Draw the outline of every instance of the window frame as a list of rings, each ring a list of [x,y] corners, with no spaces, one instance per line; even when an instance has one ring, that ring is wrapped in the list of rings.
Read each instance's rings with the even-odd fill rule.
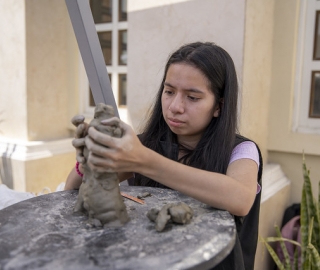
[[[309,118],[312,81],[312,71],[320,70],[320,60],[314,59],[316,22],[317,20],[316,15],[318,10],[320,12],[320,1],[314,1],[302,0],[300,6],[299,28],[298,28],[296,64],[294,87],[294,102],[292,118],[292,131],[297,133],[314,134],[320,134],[320,118]]]
[[[115,99],[116,103],[118,107],[120,117],[126,119],[127,111],[127,106],[123,105],[119,106],[119,97],[121,93],[119,93],[119,74],[127,74],[127,65],[119,65],[118,61],[119,49],[119,32],[124,30],[128,31],[128,21],[119,21],[119,0],[112,0],[112,22],[108,23],[103,23],[95,24],[95,26],[97,33],[107,31],[111,31],[112,39],[112,65],[107,65],[106,68],[110,77],[111,85]],[[89,84],[84,66],[82,60],[80,53],[79,54],[79,76],[80,74],[79,83],[79,95],[80,109],[84,116],[89,118],[93,117],[94,110],[94,106],[90,106]]]
[[[311,80],[310,97],[309,113],[309,117],[312,118],[320,118],[320,114],[313,114],[314,108],[314,104],[313,100],[314,96],[316,96],[315,92],[316,88],[316,75],[318,74],[320,78],[320,70],[314,70],[312,71]]]

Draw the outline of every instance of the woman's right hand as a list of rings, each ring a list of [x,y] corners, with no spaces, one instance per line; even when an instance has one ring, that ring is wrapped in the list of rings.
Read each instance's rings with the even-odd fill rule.
[[[84,123],[85,117],[81,115],[77,115],[73,117],[71,121],[72,123],[76,128],[75,137],[72,142],[72,145],[75,147],[76,151],[76,159],[79,163],[83,164],[86,163],[85,157],[84,156],[83,151],[85,144],[85,138],[87,135],[89,126],[85,121]]]
[[[75,137],[72,142],[72,145],[75,147],[76,151],[76,160],[80,163],[79,170],[83,173],[81,170],[81,164],[87,163],[83,154],[83,150],[85,145],[85,138],[87,134],[88,128],[88,124],[84,122],[85,118],[85,117],[81,115],[77,115],[72,118],[71,122],[76,128]],[[66,184],[65,185],[64,190],[68,190],[79,189],[80,186],[82,182],[82,178],[73,167],[66,180]]]
[[[89,128],[88,135],[85,140],[85,144],[89,151],[88,160],[88,164],[90,168],[99,171],[103,171],[120,173],[129,172],[135,172],[141,164],[140,158],[145,151],[146,147],[142,145],[139,139],[136,135],[132,127],[122,121],[117,117],[114,117],[102,120],[100,123],[105,126],[116,127],[120,128],[122,131],[122,137],[120,138],[114,137],[108,134],[103,133],[92,127]]]

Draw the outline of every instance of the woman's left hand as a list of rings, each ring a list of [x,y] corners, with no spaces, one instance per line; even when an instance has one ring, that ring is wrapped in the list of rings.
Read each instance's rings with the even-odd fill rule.
[[[118,172],[135,172],[140,163],[140,159],[139,158],[145,147],[143,146],[131,127],[116,117],[115,117],[101,121],[101,124],[108,126],[119,126],[123,133],[121,138],[114,137],[100,132],[92,127],[89,128],[85,143],[89,151],[88,163],[91,169],[96,169],[97,171]]]

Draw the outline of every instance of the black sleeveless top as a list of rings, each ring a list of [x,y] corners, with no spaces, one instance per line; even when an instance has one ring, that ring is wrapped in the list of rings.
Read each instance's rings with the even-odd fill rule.
[[[244,217],[234,216],[237,231],[236,242],[234,247],[230,254],[218,265],[212,269],[219,270],[230,270],[237,269],[254,270],[254,262],[258,238],[259,214],[260,210],[261,190],[256,196],[255,200],[248,214]],[[163,188],[168,188],[168,187],[157,182],[140,174],[135,174],[135,178],[128,179],[128,184],[131,186],[145,186]],[[174,144],[167,145],[168,143],[162,140],[161,145],[163,152],[166,152],[168,148],[177,160],[178,154],[178,146]],[[262,187],[262,180],[263,162],[261,153],[259,147],[256,145],[259,155],[259,168],[257,176],[257,183]],[[236,138],[234,147],[243,142],[252,141],[240,135],[236,135]]]

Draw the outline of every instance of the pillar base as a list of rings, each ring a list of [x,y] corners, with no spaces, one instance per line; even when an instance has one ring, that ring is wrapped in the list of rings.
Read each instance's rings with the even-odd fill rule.
[[[72,138],[52,141],[25,141],[2,138],[0,140],[0,154],[1,158],[0,163],[0,172],[1,182],[8,187],[17,191],[40,193],[44,188],[48,188],[52,191],[55,191],[56,187],[62,182],[64,182],[75,163],[75,150],[72,145]]]

